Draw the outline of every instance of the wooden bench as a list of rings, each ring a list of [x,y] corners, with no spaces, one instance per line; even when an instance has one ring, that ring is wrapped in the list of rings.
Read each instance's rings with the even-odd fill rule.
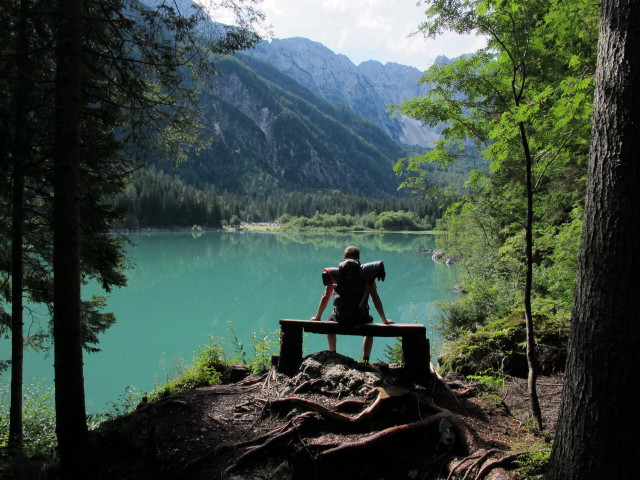
[[[405,370],[415,376],[421,377],[430,375],[430,350],[429,341],[426,337],[426,329],[424,325],[414,324],[392,324],[388,325],[372,323],[352,326],[330,321],[319,321],[284,319],[280,321],[281,337],[281,344],[278,371],[290,375],[294,374],[302,362],[302,354],[303,332],[326,334],[351,335],[379,337],[401,337]]]

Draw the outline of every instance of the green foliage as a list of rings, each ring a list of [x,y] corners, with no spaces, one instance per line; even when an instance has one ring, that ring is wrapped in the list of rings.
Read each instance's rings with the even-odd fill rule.
[[[505,383],[504,378],[499,376],[485,375],[470,375],[466,377],[469,380],[473,380],[478,382],[482,391],[498,395],[502,394],[504,391]]]
[[[468,380],[477,382],[478,387],[482,393],[482,398],[487,402],[491,404],[495,409],[505,411],[506,407],[503,398],[505,386],[505,380],[502,375],[490,374],[480,374],[476,375],[469,375],[465,378]]]
[[[420,219],[415,211],[408,212],[404,211],[383,211],[378,214],[368,213],[361,215],[323,214],[316,212],[311,218],[303,217],[294,217],[288,214],[281,217],[285,222],[280,222],[283,229],[290,230],[317,230],[350,231],[376,230],[391,231],[422,231],[431,229],[433,226],[430,214]],[[420,212],[424,210],[417,208]]]
[[[121,227],[134,229],[152,227],[190,227],[195,224],[210,228],[219,228],[224,224],[232,224],[231,220],[247,222],[271,222],[275,220],[297,229],[305,228],[352,229],[356,226],[372,229],[380,227],[379,216],[385,212],[402,217],[397,223],[408,230],[431,228],[444,211],[443,201],[432,198],[419,199],[404,195],[380,195],[373,197],[341,192],[336,190],[293,191],[281,187],[266,178],[253,178],[248,191],[236,193],[226,190],[220,191],[209,185],[198,187],[189,184],[175,171],[167,172],[151,167],[134,173],[131,182],[124,191],[114,197],[115,204],[127,210],[128,214]]]
[[[54,395],[53,387],[47,387],[40,383],[32,383],[25,386],[23,392],[23,419],[24,453],[29,456],[37,455],[52,456],[55,452],[57,444],[55,429],[55,418]],[[9,421],[8,384],[0,393],[0,448],[7,445],[9,434]]]
[[[498,375],[506,374],[525,378],[527,371],[525,352],[524,313],[516,312],[507,317],[481,325],[477,325],[473,331],[469,331],[448,342],[443,346],[440,362],[442,370],[468,375],[475,375],[481,372],[485,374]],[[569,326],[567,317],[555,317],[543,315],[535,315],[538,357],[542,373],[547,374],[563,369],[566,358],[565,346],[568,339]]]
[[[253,351],[253,355],[249,361],[249,367],[253,373],[261,373],[271,369],[271,363],[272,355],[279,351],[279,344],[278,331],[266,333],[261,328],[257,333],[254,329],[250,343]]]
[[[425,230],[424,225],[419,224],[419,222],[414,213],[400,212],[383,212],[379,215],[374,227],[383,230],[396,231],[407,230]]]
[[[520,466],[514,471],[522,478],[526,480],[542,480],[544,476],[550,457],[552,448],[552,444],[544,444],[539,449],[525,452],[518,457],[518,463]]]
[[[184,367],[182,364],[178,365],[177,370],[173,378],[169,378],[164,385],[158,387],[148,394],[148,401],[154,401],[167,396],[189,391],[195,388],[210,385],[222,384],[222,372],[228,367],[228,363],[224,360],[224,353],[220,346],[220,340],[210,336],[209,344],[198,353],[190,366]]]
[[[186,368],[181,362],[175,367],[175,371],[167,379],[163,385],[157,387],[148,394],[148,401],[154,401],[166,396],[189,391],[198,387],[223,383],[231,368],[231,364],[237,361],[250,368],[253,373],[258,373],[268,370],[271,366],[271,355],[277,351],[279,343],[274,337],[276,333],[266,333],[261,330],[252,334],[250,345],[253,351],[253,355],[249,356],[244,345],[235,334],[232,323],[228,322],[227,330],[231,335],[235,358],[229,361],[222,346],[223,340],[216,337],[210,337],[209,342],[195,357],[192,364]]]
[[[523,1],[517,0],[432,0],[426,2],[426,21],[419,27],[426,37],[433,37],[448,31],[482,34],[487,40],[487,48],[446,63],[436,64],[427,71],[421,82],[432,87],[425,98],[412,100],[398,107],[403,113],[430,125],[444,123],[441,139],[432,151],[401,161],[395,169],[407,175],[405,186],[412,188],[431,187],[425,165],[436,164],[442,167],[473,157],[483,159],[469,177],[467,193],[450,206],[437,227],[445,232],[438,240],[438,248],[461,259],[457,265],[464,272],[459,286],[468,294],[444,305],[443,324],[445,332],[459,335],[475,331],[484,323],[501,319],[522,308],[526,270],[525,227],[529,224],[533,242],[533,280],[531,299],[534,310],[552,316],[567,317],[571,311],[580,231],[591,123],[592,95],[597,39],[598,2],[583,0]],[[533,201],[532,224],[526,223],[525,166],[530,159]]]
[[[521,297],[520,291],[515,289],[513,285],[499,278],[489,280],[485,277],[468,275],[461,280],[465,294],[455,299],[438,302],[441,312],[439,318],[441,329],[445,335],[456,335],[475,329],[489,321],[506,317],[520,303]]]
[[[105,421],[109,421],[132,412],[139,404],[143,395],[132,386],[127,386],[117,400],[107,402],[107,408],[101,412],[87,415],[87,423],[89,428],[93,429]]]
[[[249,366],[249,362],[246,350],[244,344],[240,341],[235,332],[232,321],[227,321],[227,330],[231,336],[231,342],[234,350],[235,360],[240,361],[244,366]]]
[[[253,331],[250,341],[250,346],[253,352],[253,356],[249,356],[244,345],[237,336],[234,330],[232,322],[228,322],[227,330],[231,336],[231,342],[234,349],[235,359],[250,369],[254,373],[260,373],[268,370],[271,366],[271,361],[272,355],[278,351],[279,345],[278,331],[265,333],[261,328],[259,331]]]
[[[549,225],[544,229],[540,228],[537,246],[540,257],[539,267],[535,272],[535,283],[538,297],[537,304],[542,311],[560,311],[569,312],[572,305],[575,286],[575,274],[577,267],[579,249],[582,226],[582,217],[583,209],[579,207],[574,207],[567,222],[556,225]]]
[[[385,346],[383,355],[386,362],[390,364],[403,364],[404,360],[403,359],[402,340],[401,337],[397,337],[392,344]]]
[[[232,227],[236,227],[240,226],[241,222],[240,218],[236,215],[232,215],[229,221],[229,225]]]

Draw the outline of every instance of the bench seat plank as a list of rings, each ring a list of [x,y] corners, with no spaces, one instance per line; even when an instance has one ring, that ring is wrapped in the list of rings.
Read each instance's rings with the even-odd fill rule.
[[[294,320],[288,319],[280,320],[280,326],[285,330],[289,328],[302,327],[305,332],[324,334],[356,335],[365,336],[388,337],[421,336],[426,338],[426,329],[424,325],[414,324],[393,324],[371,323],[359,325],[348,325],[330,321]]]

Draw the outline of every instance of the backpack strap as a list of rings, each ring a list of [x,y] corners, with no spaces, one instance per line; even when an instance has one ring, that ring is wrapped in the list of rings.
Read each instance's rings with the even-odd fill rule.
[[[369,293],[369,288],[368,284],[365,283],[365,287],[362,298],[361,299],[358,308],[359,310],[363,310],[362,309],[367,302],[368,297]]]

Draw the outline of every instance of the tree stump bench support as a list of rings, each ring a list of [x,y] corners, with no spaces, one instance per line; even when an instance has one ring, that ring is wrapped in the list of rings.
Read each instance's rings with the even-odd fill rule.
[[[404,363],[406,372],[418,377],[430,377],[430,348],[429,341],[426,337],[426,329],[424,325],[414,324],[392,324],[388,325],[371,323],[360,325],[346,325],[331,321],[319,321],[284,319],[280,320],[281,340],[280,355],[277,370],[290,376],[296,372],[302,361],[302,354],[303,332],[313,333],[381,337],[401,337]]]

